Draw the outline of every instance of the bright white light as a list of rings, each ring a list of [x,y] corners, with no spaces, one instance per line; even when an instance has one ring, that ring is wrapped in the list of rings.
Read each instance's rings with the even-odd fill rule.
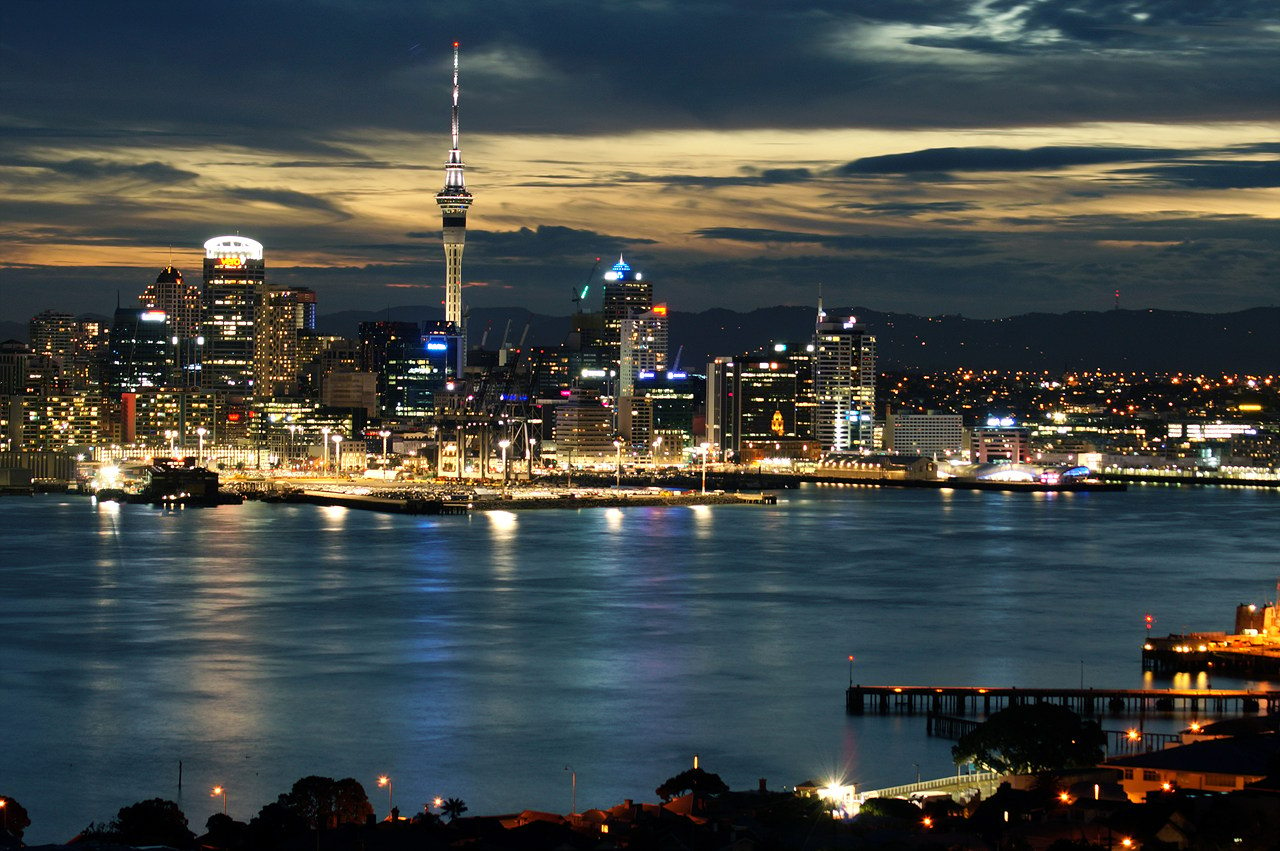
[[[223,236],[210,239],[204,245],[207,259],[216,259],[224,257],[239,257],[243,259],[263,260],[263,245],[255,240],[240,236]]]

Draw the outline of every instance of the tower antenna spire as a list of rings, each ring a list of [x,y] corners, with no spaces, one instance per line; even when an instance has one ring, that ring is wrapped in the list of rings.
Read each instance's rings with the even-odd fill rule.
[[[460,44],[456,40],[453,44],[452,104],[451,115],[452,149],[457,152],[460,148],[459,137],[459,52]]]

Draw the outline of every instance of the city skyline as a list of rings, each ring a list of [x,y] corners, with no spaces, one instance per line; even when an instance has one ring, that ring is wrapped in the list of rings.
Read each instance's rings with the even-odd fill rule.
[[[820,283],[829,301],[900,311],[985,316],[1110,307],[1117,288],[1124,306],[1221,311],[1275,303],[1275,201],[1280,191],[1272,66],[1276,12],[1258,3],[970,2],[757,6],[747,15],[729,3],[678,8],[544,4],[503,10],[463,4],[424,10],[329,1],[290,6],[288,16],[232,9],[213,27],[200,12],[145,2],[51,22],[57,10],[29,2],[6,10],[0,161],[7,235],[0,256],[9,321],[22,321],[44,308],[108,314],[119,290],[128,302],[170,262],[193,277],[204,240],[236,232],[264,243],[274,283],[315,288],[324,311],[442,302],[445,276],[434,198],[448,150],[451,45],[462,43],[469,171],[480,201],[470,213],[464,300],[474,306],[517,306],[564,316],[594,258],[622,253],[661,280],[661,296],[679,310],[813,303]]]

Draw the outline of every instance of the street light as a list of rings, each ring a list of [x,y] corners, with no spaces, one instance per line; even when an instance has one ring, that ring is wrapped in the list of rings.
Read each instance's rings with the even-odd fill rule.
[[[211,789],[211,797],[222,797],[223,815],[227,815],[227,792],[225,788],[219,785]]]
[[[204,462],[204,437],[208,432],[206,428],[202,426],[195,429],[198,436],[198,466],[203,466]]]
[[[164,432],[164,436],[169,440],[169,453],[171,457],[176,457],[175,439],[178,433],[176,430],[166,429]]]
[[[572,802],[571,815],[576,814],[576,771],[569,765],[565,765],[564,770],[569,771],[571,774]]]
[[[382,456],[385,463],[387,455],[387,443],[388,439],[391,435],[391,431],[387,430],[380,430],[378,433],[382,440]]]
[[[620,439],[614,439],[613,444],[617,452],[616,479],[616,487],[620,488],[620,483],[622,467],[622,459],[621,455],[623,443]]]
[[[8,801],[4,798],[0,798],[0,816],[3,820],[2,826],[7,833],[7,805]]]
[[[323,453],[323,468],[326,473],[329,469],[329,442],[328,438],[331,431],[330,427],[326,426],[321,428]]]
[[[302,429],[301,425],[291,423],[286,425],[286,428],[290,434],[289,441],[289,455],[291,462],[294,457],[294,442],[296,433]]]
[[[652,442],[653,453],[652,454],[654,463],[657,464],[660,447],[662,443],[662,436],[658,435]]]
[[[341,471],[341,466],[340,445],[344,438],[343,434],[333,434],[330,438],[334,444],[334,468],[335,474]]]
[[[702,453],[701,493],[706,495],[706,483],[707,461],[711,444],[705,442],[699,445]]]
[[[507,453],[508,449],[511,445],[510,441],[504,438],[498,444],[501,450],[502,463],[503,469],[503,495],[507,495],[508,485],[508,476]]]
[[[393,784],[391,778],[387,775],[381,775],[378,779],[378,787],[387,787],[388,793],[389,819],[392,819],[394,807],[393,802]]]

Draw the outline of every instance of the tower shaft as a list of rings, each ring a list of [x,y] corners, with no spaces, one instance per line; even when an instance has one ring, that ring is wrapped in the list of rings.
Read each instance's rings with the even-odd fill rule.
[[[466,190],[463,164],[460,151],[458,110],[459,96],[459,44],[455,41],[453,57],[451,124],[452,145],[445,167],[445,186],[435,197],[442,214],[443,243],[445,254],[445,321],[461,328],[462,322],[462,258],[465,245],[466,225],[466,214],[472,202],[472,195]]]

